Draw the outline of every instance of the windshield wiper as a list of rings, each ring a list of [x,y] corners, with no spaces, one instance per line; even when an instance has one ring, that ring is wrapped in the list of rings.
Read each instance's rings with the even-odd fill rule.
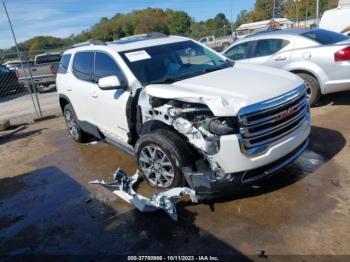
[[[165,78],[167,79],[158,80],[149,82],[148,85],[155,84],[165,84],[163,83],[167,84],[170,84],[175,82],[176,81],[178,80],[175,78]]]
[[[205,73],[216,71],[227,68],[229,66],[227,65],[222,65],[224,66],[212,67],[204,69],[203,70],[202,72]]]

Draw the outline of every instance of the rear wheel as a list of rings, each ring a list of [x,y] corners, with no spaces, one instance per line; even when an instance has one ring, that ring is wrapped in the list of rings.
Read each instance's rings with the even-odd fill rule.
[[[309,74],[303,73],[298,73],[298,76],[302,78],[304,80],[307,92],[307,96],[308,100],[310,106],[315,105],[318,101],[321,95],[319,83],[317,79]]]
[[[70,135],[73,140],[80,143],[84,142],[86,137],[86,133],[82,131],[80,127],[79,126],[78,121],[75,114],[73,109],[71,105],[70,106],[69,104],[64,107],[64,115],[65,121],[68,131]]]
[[[173,132],[165,129],[160,129],[143,136],[138,140],[135,146],[136,155],[138,163],[138,167],[141,174],[150,186],[159,189],[166,189],[180,186],[184,186],[186,181],[182,172],[182,168],[189,165],[190,155],[191,150],[183,139]]]

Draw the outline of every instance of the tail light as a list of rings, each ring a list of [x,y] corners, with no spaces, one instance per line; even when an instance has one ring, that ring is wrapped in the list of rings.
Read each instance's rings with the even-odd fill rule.
[[[17,67],[15,70],[15,71],[17,79],[19,79],[19,71]]]
[[[49,68],[49,69],[52,74],[56,74],[56,70],[54,66],[51,64]]]
[[[339,51],[334,54],[334,58],[336,62],[345,61],[350,61],[350,46],[347,47]]]

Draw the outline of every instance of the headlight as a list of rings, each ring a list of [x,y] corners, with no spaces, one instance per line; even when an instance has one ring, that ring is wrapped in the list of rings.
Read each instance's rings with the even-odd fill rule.
[[[236,119],[233,117],[226,117],[224,118],[219,118],[211,119],[208,126],[209,126],[209,132],[216,135],[220,136],[232,134],[236,133],[238,129]]]

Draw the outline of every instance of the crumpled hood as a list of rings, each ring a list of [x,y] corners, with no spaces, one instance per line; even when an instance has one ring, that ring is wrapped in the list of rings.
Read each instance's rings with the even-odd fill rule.
[[[297,76],[291,73],[285,71],[264,66],[254,65],[243,63],[236,63],[234,67],[216,71],[170,84],[162,84],[150,85],[146,87],[147,94],[156,97],[170,99],[176,99],[184,101],[207,104],[208,106],[216,116],[225,116],[236,115],[240,108],[263,101],[268,100],[286,93],[294,89],[303,84],[303,81]]]

